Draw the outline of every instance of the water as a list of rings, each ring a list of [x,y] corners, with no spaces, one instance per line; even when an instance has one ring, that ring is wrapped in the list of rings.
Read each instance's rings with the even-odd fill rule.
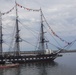
[[[60,57],[54,60],[56,61],[51,63],[50,62],[44,63],[33,63],[29,64],[31,63],[20,65],[19,67],[15,68],[1,69],[0,70],[0,75],[76,75],[76,53],[71,53],[67,54],[63,54],[63,57]]]

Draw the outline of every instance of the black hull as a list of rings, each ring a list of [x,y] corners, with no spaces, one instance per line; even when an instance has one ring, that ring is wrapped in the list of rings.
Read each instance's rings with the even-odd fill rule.
[[[34,55],[22,56],[8,56],[2,57],[4,56],[0,57],[0,64],[4,64],[5,62],[6,60],[6,62],[19,63],[26,63],[39,62],[43,62],[41,61],[45,62],[48,61],[49,62],[53,61],[57,56],[57,54],[45,54],[41,55]]]
[[[28,63],[39,62],[51,62],[55,60],[53,59],[44,59],[42,60],[30,60],[22,61],[24,60],[18,61],[12,61],[12,63],[20,63],[20,64],[24,63]]]
[[[5,61],[0,61],[0,64],[5,64]]]

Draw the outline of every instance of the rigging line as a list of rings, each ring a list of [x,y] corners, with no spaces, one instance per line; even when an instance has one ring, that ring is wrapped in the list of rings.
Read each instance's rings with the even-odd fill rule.
[[[76,39],[71,42],[70,43],[76,42]]]
[[[36,31],[34,31],[37,35],[38,31],[38,30],[33,29]],[[22,14],[20,15],[24,18],[25,18]],[[31,24],[29,21],[30,25],[32,25],[33,21]],[[21,22],[20,19],[19,21]],[[29,28],[28,25],[27,27]],[[31,28],[31,30],[32,30],[32,29]]]
[[[6,44],[8,46],[10,45],[5,42],[2,43]]]
[[[66,50],[69,49],[70,49],[70,48],[73,44],[73,43],[69,45],[65,48],[63,48],[63,50],[66,49]]]
[[[35,31],[30,28],[26,25],[26,27],[30,29],[30,30],[36,34],[38,34],[38,31],[36,29]],[[24,24],[19,20],[18,20],[21,24],[25,26],[25,24]],[[31,23],[30,22],[30,24],[31,24]]]
[[[31,32],[32,33],[35,37],[36,39],[37,37],[35,34],[37,34],[39,34],[35,32],[29,28]],[[24,28],[29,29],[27,28],[26,27],[28,26],[25,27],[24,24],[23,24],[18,20],[21,25],[24,26]],[[32,32],[36,33],[34,34]]]
[[[21,38],[20,37],[21,40],[35,47],[36,47],[36,46],[25,40]]]
[[[65,48],[71,45],[73,42],[70,42],[70,43],[64,46],[63,48]]]
[[[37,34],[39,34],[37,32],[33,31],[34,32]],[[35,49],[36,51],[37,46],[34,47],[36,47]],[[19,22],[24,26],[20,21]],[[36,36],[35,36],[36,38],[38,37]],[[32,31],[32,30],[31,29],[31,31]],[[38,38],[38,40],[39,40],[39,39]],[[37,41],[37,43],[38,43],[38,42]]]
[[[61,48],[49,42],[49,44],[53,45],[55,47],[59,50],[63,50],[63,48]],[[57,41],[52,35],[50,32],[49,33],[57,43],[61,46]],[[43,27],[47,28],[45,26]],[[47,30],[48,29],[46,29],[46,30]]]
[[[10,43],[9,50],[10,51],[11,50],[15,37],[14,39],[16,32],[15,34],[16,30],[15,27],[17,26],[14,26],[12,37],[12,39]]]
[[[7,36],[4,40],[10,39],[11,35],[12,34],[7,34],[10,36]],[[3,36],[6,36],[6,34],[3,34]]]
[[[14,47],[13,49],[15,42],[15,41],[11,44],[10,45],[10,46],[8,50],[9,50],[9,52],[14,50]]]
[[[35,50],[36,50],[39,43],[39,37],[40,37],[39,35],[37,42]]]
[[[54,31],[52,29],[46,20],[46,18],[44,17],[44,14],[43,17],[44,17],[44,19],[50,30],[51,29],[52,32]],[[59,37],[56,33],[56,36],[58,36],[58,37],[61,41],[65,41],[66,43],[68,43],[67,41],[62,39],[62,38]],[[42,13],[43,14],[43,13]]]
[[[1,14],[3,15],[8,14],[14,9],[16,5],[8,11]]]
[[[53,45],[54,47],[60,50],[61,48],[57,46],[52,43],[49,42],[49,44]]]
[[[68,45],[66,45],[66,50],[70,48],[74,43],[74,42]],[[65,47],[61,48],[59,48],[60,52],[62,50],[65,50]]]
[[[72,47],[75,42],[74,41],[71,45],[70,47],[69,45],[69,50],[70,48],[71,47]]]
[[[17,49],[15,45],[16,45],[16,42],[14,42],[14,47],[12,48],[13,54],[14,55],[16,55],[16,51]],[[14,51],[13,52],[13,50],[14,50]]]
[[[14,29],[12,36],[11,34],[12,38],[12,39],[10,43],[8,51],[9,50],[10,51],[11,50],[14,38],[15,33],[14,35],[15,31],[15,26]],[[8,38],[7,36],[6,40]],[[10,36],[9,35],[9,37],[10,37]]]
[[[5,39],[9,38],[11,38],[9,37],[12,35],[10,34],[12,33],[10,33],[2,27],[4,30],[5,31],[8,33],[7,35],[10,35],[10,36],[9,36]],[[6,34],[4,34],[3,33],[4,37]]]
[[[4,30],[5,31],[10,35],[12,34],[7,30],[7,28],[2,27]],[[9,27],[9,24],[5,24],[8,25]],[[14,24],[14,23],[13,22],[13,24]],[[11,28],[12,28],[12,27],[11,26]]]
[[[74,41],[62,48],[62,50],[64,50],[66,46],[66,49],[68,49],[74,44],[76,40]]]
[[[25,7],[21,5],[16,2],[16,5],[21,8],[23,8],[29,11],[40,11],[40,9],[32,9]]]
[[[12,37],[12,35],[10,34],[2,34],[7,37],[3,40],[11,39],[9,38]],[[6,36],[7,35],[9,36]]]
[[[50,42],[48,43],[50,44],[59,49],[61,48],[55,45]],[[47,37],[46,38],[48,41]]]
[[[13,45],[15,41],[13,37],[12,40],[10,43],[9,51],[11,51]]]
[[[45,28],[48,32],[53,38],[60,47],[62,47],[54,37],[48,30],[44,25]]]
[[[68,45],[65,47],[64,48],[68,49],[73,46],[73,44],[76,42],[74,41],[72,42]]]
[[[74,40],[73,41],[69,43],[65,46],[63,47],[65,48],[71,45],[71,44],[76,42],[76,39]]]
[[[21,17],[25,18],[23,14],[20,14],[20,16],[23,16]],[[40,21],[36,22],[31,22],[33,23],[38,23],[39,22],[40,24]],[[21,12],[19,11],[18,11],[19,13]],[[32,24],[30,23],[29,21],[30,25]],[[31,21],[31,19],[29,20]],[[36,29],[36,31],[37,31],[37,30]]]
[[[6,30],[4,29],[6,28],[1,27],[5,30],[3,31],[5,31],[9,34],[12,34],[10,33]]]
[[[7,44],[4,40],[3,43],[7,45],[8,46],[10,45],[8,44]]]
[[[76,39],[71,42],[71,43],[74,42],[76,42]]]
[[[53,37],[53,35],[46,29],[46,27],[44,26],[46,30],[48,31],[50,35],[53,37],[53,38],[60,47],[63,47],[58,43],[58,41]],[[43,13],[42,13],[43,14]],[[45,20],[46,20],[46,19]],[[47,22],[47,21],[46,21]],[[48,24],[48,23],[47,24]]]
[[[15,41],[14,39],[16,39],[12,37],[12,39],[10,43],[9,50],[10,52]]]

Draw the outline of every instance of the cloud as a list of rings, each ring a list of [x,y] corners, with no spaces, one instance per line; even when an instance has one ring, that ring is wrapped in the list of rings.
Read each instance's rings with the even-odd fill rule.
[[[76,9],[75,11],[76,5],[76,0],[17,0],[18,3],[25,7],[31,8],[34,9],[40,9],[40,7],[41,7],[45,16],[47,20],[47,21],[51,27],[60,37],[65,38],[65,40],[71,39],[69,40],[71,40],[75,39],[76,35],[75,36],[76,28]],[[32,12],[32,11],[30,12],[26,10],[22,9],[21,10],[18,6],[18,14],[19,20],[23,23],[26,28],[27,25],[30,29],[34,30],[38,30],[36,31],[40,30],[40,13],[38,12]],[[11,33],[13,31],[11,30],[15,23],[15,21],[14,23],[16,17],[15,16],[15,8],[10,14],[2,16],[3,20],[4,27],[8,29],[6,30],[10,30]],[[15,0],[1,0],[0,3],[0,8],[1,12],[6,12],[12,8],[15,4]],[[23,38],[29,39],[29,41],[33,42],[33,41],[35,42],[36,40],[37,39],[33,40],[33,34],[26,29],[24,27],[23,30],[21,24],[19,24],[20,26],[20,30],[22,31],[21,36],[23,36]],[[53,40],[50,41],[54,41],[55,45],[57,43]],[[37,35],[38,37],[38,34],[34,34]],[[9,25],[6,24],[10,23],[9,24]],[[23,34],[24,32],[25,34],[25,35]],[[46,26],[45,22],[44,23]],[[59,43],[61,43],[60,41]],[[6,32],[5,33],[6,35]],[[62,45],[63,47],[63,44]]]

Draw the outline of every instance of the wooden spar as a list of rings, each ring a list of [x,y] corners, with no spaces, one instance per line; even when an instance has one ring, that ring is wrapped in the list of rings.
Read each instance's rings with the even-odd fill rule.
[[[2,36],[2,13],[0,11],[0,56],[2,56],[2,41],[3,43]]]
[[[16,49],[15,47],[16,51],[16,55],[19,56],[20,55],[20,51],[19,40],[20,39],[19,35],[19,31],[18,20],[18,15],[17,11],[18,13],[17,6],[16,2],[15,0],[16,8],[16,35],[15,39],[16,37],[15,45]]]
[[[44,53],[45,48],[44,43],[44,35],[43,24],[42,11],[40,8],[41,20],[41,28],[40,41],[40,49],[42,53],[43,55]]]

